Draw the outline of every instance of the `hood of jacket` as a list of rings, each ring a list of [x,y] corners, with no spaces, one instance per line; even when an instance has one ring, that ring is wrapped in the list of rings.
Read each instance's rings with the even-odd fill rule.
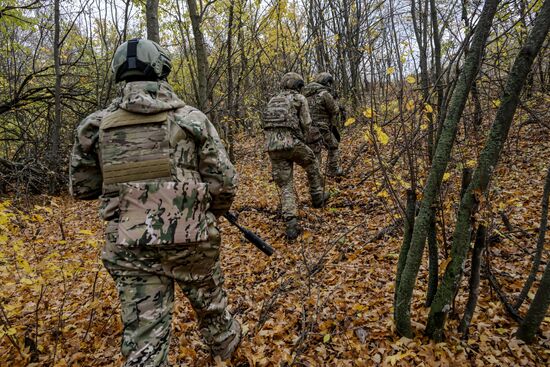
[[[177,97],[172,88],[166,81],[137,81],[135,82],[129,82],[124,85],[122,92],[122,100],[118,107],[131,112],[145,114],[154,114],[165,111],[184,107],[185,103]]]
[[[330,92],[328,88],[325,86],[316,82],[311,82],[304,87],[302,91],[302,94],[307,97],[312,96],[323,91],[328,91]]]

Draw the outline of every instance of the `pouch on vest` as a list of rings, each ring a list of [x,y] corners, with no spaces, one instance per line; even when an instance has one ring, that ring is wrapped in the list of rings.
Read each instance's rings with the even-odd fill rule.
[[[183,182],[127,183],[121,184],[120,195],[120,215],[119,219],[117,245],[133,246],[175,244],[203,241],[208,240],[207,222],[206,213],[208,209],[210,200],[207,183],[187,181]]]
[[[120,109],[104,118],[100,126],[99,139],[100,145],[103,180],[104,185],[116,184],[121,183],[171,177],[170,145],[169,140],[169,126],[166,112],[155,114],[137,114]]]

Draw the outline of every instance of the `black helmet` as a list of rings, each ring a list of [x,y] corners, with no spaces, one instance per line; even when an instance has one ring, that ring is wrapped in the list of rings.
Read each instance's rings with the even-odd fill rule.
[[[124,81],[145,80],[156,80],[165,79],[171,70],[171,61],[166,51],[159,45],[153,41],[142,39],[133,39],[124,43],[118,47],[114,55],[111,67],[115,77],[116,82]]]

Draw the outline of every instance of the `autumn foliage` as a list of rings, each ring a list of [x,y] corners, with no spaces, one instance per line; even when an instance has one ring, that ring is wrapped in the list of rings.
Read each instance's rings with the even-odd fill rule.
[[[422,265],[418,289],[414,290],[413,315],[414,339],[400,338],[394,332],[392,306],[395,270],[402,234],[402,218],[390,199],[371,144],[361,151],[359,142],[376,135],[376,129],[359,116],[345,131],[342,147],[347,177],[339,181],[327,179],[326,190],[332,194],[329,207],[314,210],[309,205],[304,173],[300,170],[296,179],[305,231],[298,241],[289,244],[282,236],[283,221],[278,215],[278,192],[271,178],[269,162],[262,150],[262,140],[239,136],[236,152],[241,180],[240,189],[234,208],[242,224],[254,230],[276,248],[275,256],[266,258],[242,238],[238,231],[224,220],[220,224],[223,235],[222,261],[231,308],[244,327],[245,337],[236,356],[229,365],[274,366],[298,363],[311,366],[430,365],[543,365],[548,362],[550,320],[543,321],[541,339],[531,347],[513,337],[517,324],[508,315],[486,279],[482,280],[478,306],[465,341],[456,331],[468,292],[458,293],[447,330],[449,338],[444,344],[431,342],[421,334],[428,310],[423,306],[427,272],[426,263]],[[11,365],[50,365],[115,366],[120,364],[119,342],[121,329],[118,298],[112,281],[99,260],[103,239],[102,224],[97,217],[97,203],[76,202],[66,197],[33,197],[34,206],[24,209],[5,198],[0,206],[0,270],[1,290],[0,359]],[[548,131],[532,125],[522,128],[516,128],[490,193],[481,203],[480,218],[488,218],[490,236],[486,259],[505,293],[512,297],[520,291],[528,272],[537,232],[544,175],[550,156]],[[214,365],[199,338],[191,308],[179,292],[174,318],[170,360],[175,363],[201,366]],[[455,215],[461,170],[476,159],[477,146],[463,142],[446,176],[443,188],[443,218],[451,223]],[[389,174],[396,195],[402,198],[407,188],[397,165]],[[384,128],[389,143],[380,142],[381,158],[390,158],[395,137],[391,128]],[[451,240],[444,231],[440,238],[443,256]],[[448,259],[442,258],[440,272],[444,272]],[[503,214],[510,221],[507,225],[500,219]]]

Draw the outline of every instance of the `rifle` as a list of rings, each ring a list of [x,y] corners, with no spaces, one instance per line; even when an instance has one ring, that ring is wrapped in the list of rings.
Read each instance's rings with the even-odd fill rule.
[[[235,215],[229,212],[225,212],[224,216],[228,221],[239,229],[246,239],[254,245],[265,254],[270,257],[274,252],[274,249],[269,245],[266,242],[253,232],[241,226],[237,223],[237,219]]]

